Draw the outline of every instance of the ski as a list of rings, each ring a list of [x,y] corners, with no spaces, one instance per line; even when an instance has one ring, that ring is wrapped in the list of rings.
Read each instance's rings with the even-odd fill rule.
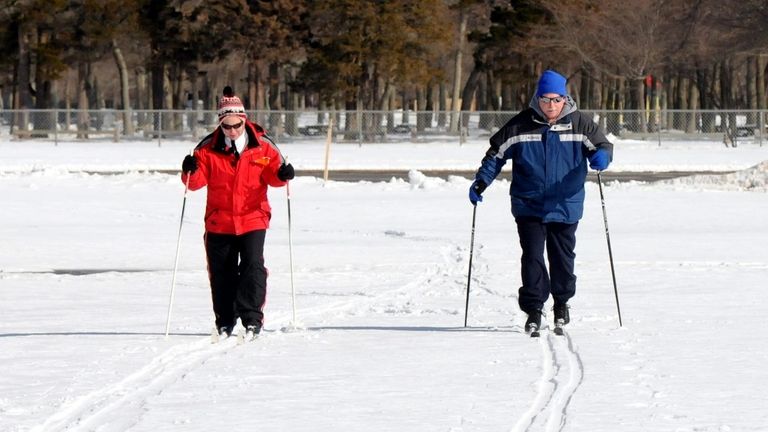
[[[555,334],[559,336],[563,336],[564,334],[564,327],[565,323],[563,319],[558,319],[557,321],[556,319],[554,330],[553,330]]]
[[[242,333],[238,335],[238,344],[243,344],[255,341],[255,340],[259,339],[259,335],[252,335],[245,333],[247,334]]]
[[[536,338],[540,336],[540,331],[543,312],[539,310],[529,312],[525,325],[525,332],[529,334],[531,338],[532,337],[536,337]]]
[[[253,341],[259,338],[261,329],[259,328],[258,332],[252,329],[246,329],[238,333],[238,344],[242,344]]]
[[[562,326],[558,326],[556,325],[553,331],[555,335],[562,336],[564,335],[564,330]]]
[[[211,334],[211,342],[212,344],[216,344],[232,336],[231,335],[231,334],[225,331],[221,331],[221,332],[214,327]]]

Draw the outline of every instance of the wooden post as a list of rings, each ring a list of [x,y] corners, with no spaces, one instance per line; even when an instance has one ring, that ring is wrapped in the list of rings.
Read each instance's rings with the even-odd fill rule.
[[[325,149],[324,169],[324,173],[323,177],[326,182],[328,181],[329,172],[328,171],[329,160],[330,148],[332,142],[333,132],[334,120],[333,116],[331,116],[328,127],[327,134]]]

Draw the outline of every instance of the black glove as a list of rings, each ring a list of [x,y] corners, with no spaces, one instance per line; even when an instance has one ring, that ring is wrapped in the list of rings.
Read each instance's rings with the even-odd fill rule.
[[[277,177],[282,181],[292,180],[295,176],[295,171],[292,165],[290,164],[285,164],[281,165],[277,172]]]
[[[192,155],[187,155],[184,159],[182,165],[182,171],[185,173],[194,173],[198,168],[198,163],[196,158]]]

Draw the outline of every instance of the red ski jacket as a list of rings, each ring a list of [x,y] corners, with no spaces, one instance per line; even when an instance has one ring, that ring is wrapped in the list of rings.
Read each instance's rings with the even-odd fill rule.
[[[245,120],[248,144],[241,154],[236,153],[234,146],[228,148],[225,144],[225,136],[219,128],[203,139],[193,151],[198,163],[198,168],[189,178],[189,189],[193,191],[208,186],[205,218],[205,228],[207,232],[239,235],[256,230],[268,229],[271,216],[271,208],[268,202],[267,186],[280,187],[287,183],[277,178],[277,171],[284,161],[279,151],[260,125]],[[181,176],[182,182],[187,182],[187,176],[183,171]]]

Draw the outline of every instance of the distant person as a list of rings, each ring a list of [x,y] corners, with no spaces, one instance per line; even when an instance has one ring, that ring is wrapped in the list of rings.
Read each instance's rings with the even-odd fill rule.
[[[511,210],[515,220],[522,252],[521,261],[522,285],[519,290],[519,306],[528,316],[524,329],[533,336],[538,336],[544,305],[551,293],[554,301],[554,320],[558,333],[570,320],[568,301],[575,295],[576,281],[574,270],[576,231],[583,212],[587,166],[599,171],[605,170],[612,160],[613,146],[590,117],[578,111],[575,101],[568,95],[565,76],[548,69],[540,77],[535,94],[528,107],[515,116],[490,138],[490,147],[484,157],[469,191],[470,202],[475,205],[482,200],[482,194],[498,175],[507,161],[512,160]],[[544,257],[545,249],[549,265],[549,272]]]
[[[219,336],[227,337],[232,334],[238,317],[246,331],[245,336],[252,338],[259,334],[263,326],[267,284],[267,270],[264,265],[264,243],[271,216],[271,209],[268,201],[267,188],[285,186],[287,181],[294,178],[294,169],[291,164],[286,164],[278,149],[261,126],[248,120],[243,104],[227,85],[220,100],[218,112],[218,127],[198,144],[193,154],[185,156],[182,166],[182,182],[189,181],[189,189],[193,191],[208,186],[204,237],[216,330]]]

